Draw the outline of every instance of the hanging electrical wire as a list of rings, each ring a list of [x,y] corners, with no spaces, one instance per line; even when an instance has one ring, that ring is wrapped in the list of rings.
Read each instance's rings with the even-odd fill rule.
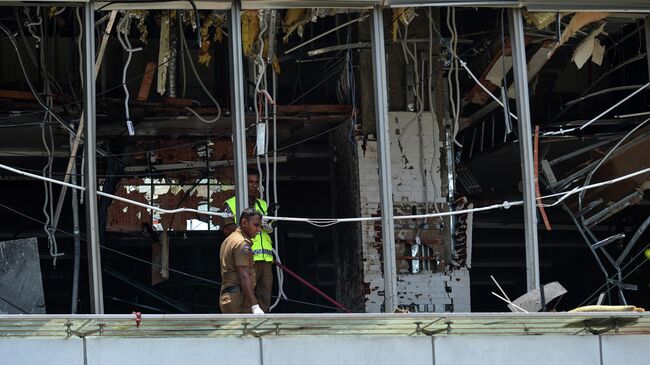
[[[537,198],[538,204],[543,204],[544,207],[554,206],[571,196],[583,191],[617,183],[624,180],[650,172],[650,167],[622,176],[606,181],[584,186],[580,188],[575,188],[569,191],[561,192]],[[505,201],[505,202],[488,206],[469,209],[437,213],[393,216],[394,220],[410,220],[426,218],[443,217],[491,210],[503,208],[508,209],[513,206],[518,206],[523,205],[523,201],[517,201],[511,202]],[[303,222],[311,224],[318,227],[328,227],[340,223],[371,221],[380,221],[382,217],[323,218],[270,217],[262,218],[266,220]],[[212,216],[231,217],[228,213],[205,211],[189,208],[165,209],[100,191],[97,191],[97,195],[120,201],[134,205],[168,214],[180,212],[187,212]],[[0,163],[0,168],[20,175],[51,182],[60,185],[84,191],[84,187],[26,172]],[[540,201],[553,197],[561,197],[551,204],[544,204]]]
[[[142,47],[132,48],[129,38],[130,25],[131,19],[126,13],[117,25],[117,37],[122,47],[127,53],[127,59],[123,68],[122,79],[122,85],[125,95],[124,103],[125,111],[126,123],[129,135],[133,136],[135,132],[133,124],[131,120],[129,106],[129,96],[130,96],[128,88],[126,84],[127,71],[132,58],[133,53],[143,50]]]
[[[44,231],[47,237],[49,253],[53,260],[53,266],[56,268],[57,258],[63,254],[58,252],[58,246],[52,225],[52,221],[54,216],[54,204],[53,183],[44,180],[44,201],[42,211],[45,217]],[[53,151],[55,146],[53,133],[51,125],[45,123],[51,123],[52,115],[45,112],[43,116],[43,123],[41,127],[41,138],[47,157],[47,161],[42,170],[42,176],[51,179],[54,156]],[[39,25],[39,35],[37,36],[40,42],[38,64],[42,65],[46,65],[48,56],[47,42],[48,36],[44,33],[43,22],[39,14],[39,23],[34,25]],[[45,77],[43,80],[43,93],[46,97],[45,102],[48,108],[53,108],[53,100],[49,78]],[[47,68],[44,68],[43,72],[47,73]]]
[[[432,120],[432,129],[436,127],[433,124],[435,117],[433,112],[431,92],[432,66],[431,67],[432,38],[429,42],[429,71],[427,76],[425,73],[425,64],[428,60],[422,59],[418,65],[418,52],[417,43],[413,43],[413,50],[411,51],[407,43],[408,39],[408,25],[405,24],[403,35],[398,24],[397,31],[400,41],[404,57],[405,64],[413,64],[412,68],[414,75],[414,84],[411,91],[414,94],[416,103],[416,114],[401,129],[398,139],[398,144],[402,150],[402,138],[411,125],[417,120],[418,129],[419,151],[420,171],[423,187],[425,217],[416,229],[414,243],[411,248],[411,255],[415,256],[428,254],[428,252],[420,252],[420,250],[428,250],[428,247],[420,245],[421,240],[420,235],[422,229],[427,229],[427,218],[426,217],[429,213],[429,182],[424,148],[425,146],[424,138],[423,115],[425,108],[425,104],[423,99],[425,92],[425,83],[429,88],[428,92],[429,106],[431,110]],[[435,200],[435,193],[434,195],[434,207],[436,212],[439,212]],[[435,151],[432,160],[432,170],[435,162]],[[431,18],[429,13],[430,23],[431,27]],[[435,190],[435,182],[433,186]],[[406,159],[405,153],[403,156]]]
[[[23,74],[30,90],[34,96],[39,105],[45,109],[49,113],[65,128],[70,132],[75,133],[74,129],[49,107],[46,104],[41,98],[39,94],[35,89],[30,79],[21,55],[19,50],[17,44],[16,40],[12,32],[1,23],[0,24],[0,30],[6,34],[10,41],[17,55],[17,58]]]
[[[82,66],[84,62],[84,57],[82,44],[83,44],[84,29],[83,22],[81,18],[81,8],[77,7],[75,10],[75,15],[79,29],[79,35],[76,39],[78,56],[78,62],[79,80],[83,80],[83,68]],[[82,89],[83,87],[83,81],[82,84]]]
[[[461,106],[460,93],[461,93],[459,79],[459,58],[457,55],[457,48],[458,36],[456,22],[455,7],[448,7],[447,10],[446,20],[448,29],[451,35],[449,42],[448,49],[451,53],[451,57],[447,80],[448,84],[448,94],[452,112],[451,115],[453,121],[451,130],[451,134],[454,144],[461,148],[463,147],[456,139],[456,135],[458,131]]]
[[[254,105],[257,140],[255,151],[258,174],[265,177],[265,184],[260,186],[260,197],[270,202],[270,169],[268,156],[269,132],[268,124],[269,120],[269,103],[272,107],[274,134],[274,146],[277,142],[276,113],[277,109],[274,101],[277,96],[276,77],[275,72],[271,69],[273,88],[273,97],[267,92],[268,84],[266,74],[267,67],[272,67],[272,57],[271,50],[274,45],[268,44],[269,55],[266,61],[262,55],[265,49],[264,38],[265,34],[276,31],[272,28],[273,15],[270,10],[259,11],[260,27],[257,37],[256,46],[257,51],[253,59],[255,87],[255,94]],[[275,301],[270,305],[270,310],[274,309],[282,299],[288,300],[283,290],[284,274],[276,265],[276,272],[278,279],[278,294]],[[271,222],[267,220],[264,224],[264,229],[268,232],[273,231],[275,246],[273,250],[276,263],[282,263],[279,256],[278,233],[273,227]],[[274,147],[274,170],[273,179],[274,195],[273,214],[277,215],[277,170],[277,151]],[[261,156],[265,156],[265,174],[262,174]],[[269,35],[269,41],[273,38]]]
[[[350,123],[347,136],[349,141],[353,148],[352,151],[356,151],[355,131],[358,123],[357,118],[356,82],[354,72],[354,58],[352,52],[351,42],[352,30],[352,22],[347,25],[345,45],[346,45],[344,60],[345,65],[337,82],[336,92],[337,100],[342,104],[351,104]],[[348,21],[351,17],[348,11]]]
[[[39,14],[39,22],[32,22],[29,13],[29,7],[24,7],[23,10],[24,14],[28,17],[27,21],[23,23],[17,6],[14,9],[14,14],[16,19],[18,32],[22,40],[24,48],[27,54],[34,66],[40,73],[44,79],[47,78],[59,93],[63,94],[63,89],[54,77],[47,70],[44,64],[42,64],[40,60],[37,60],[32,50],[32,46],[27,41],[23,28],[27,28],[35,39],[36,40],[35,45],[37,49],[40,45],[40,37],[35,34],[31,27],[33,26],[42,24],[42,19]],[[40,8],[37,8],[37,13],[40,13]]]
[[[486,87],[482,84],[476,76],[467,65],[467,64],[456,52],[453,48],[449,42],[446,47],[452,58],[456,60],[461,67],[466,71],[468,75],[473,81],[479,87],[498,104],[502,107],[505,107],[502,101],[497,97]],[[437,29],[434,24],[433,29],[440,38],[444,39],[439,29]],[[509,115],[516,120],[518,119],[516,115],[509,111]],[[457,143],[454,139],[454,143],[461,147],[463,146]],[[450,31],[451,33],[453,30],[453,25]],[[451,25],[449,21],[448,26]],[[451,95],[451,89],[449,94]],[[451,59],[449,62],[452,63]],[[455,99],[454,102],[455,105]]]
[[[454,64],[455,72],[454,77],[456,92],[456,107],[454,125],[452,136],[454,142],[457,146],[462,148],[461,144],[457,142],[456,138],[459,128],[459,121],[461,109],[461,90],[460,86],[459,77],[460,69],[458,65],[458,58],[454,57]],[[452,6],[452,23],[454,35],[453,48],[454,53],[457,54],[458,40],[458,32],[456,18],[456,8]]]
[[[23,7],[23,12],[27,18],[27,20],[24,25],[25,25],[33,38],[35,39],[37,45],[37,49],[40,45],[42,38],[41,36],[36,34],[32,28],[34,26],[41,26],[43,22],[42,18],[40,14],[41,10],[41,7],[36,7],[35,15],[38,21],[32,21],[30,13],[30,7]],[[39,33],[42,34],[42,32]]]
[[[429,110],[431,115],[435,136],[435,130],[439,125],[433,101],[433,92],[434,88],[433,81],[433,65],[434,61],[433,54],[433,33],[434,23],[432,15],[431,6],[428,9],[428,31],[429,35],[428,50],[428,74],[427,78],[428,82],[428,98]],[[437,203],[437,186],[435,182],[435,174],[433,173],[436,160],[439,156],[438,150],[434,149],[433,155],[431,158],[431,164],[429,170],[429,175],[432,187],[432,199],[434,210],[438,213],[440,212]],[[428,203],[427,205],[427,209],[426,213],[428,213]]]
[[[201,121],[210,124],[215,122],[221,118],[222,110],[220,105],[216,99],[208,89],[203,82],[196,69],[196,67],[190,53],[184,33],[183,27],[179,26],[181,45],[182,51],[188,59],[190,67],[191,68],[196,79],[202,89],[214,104],[217,109],[217,113],[212,119],[207,119],[203,117],[193,109],[189,107],[183,108],[188,111]],[[185,91],[185,85],[183,88],[183,94]],[[185,69],[184,62],[183,64],[183,70]],[[185,78],[184,80],[184,86],[185,84]],[[200,34],[199,37],[200,40]]]
[[[153,73],[160,67],[170,62],[170,60],[166,60],[152,68],[131,78],[126,81],[126,84],[139,80],[143,77],[148,74]],[[5,117],[0,118],[0,120],[6,120],[10,119],[27,117],[42,114],[41,110],[22,114],[12,115]],[[96,96],[102,96],[121,88],[125,83],[122,82],[97,93],[96,92]],[[84,101],[81,99],[77,99],[70,102],[63,104],[57,106],[62,109],[74,105],[78,105]]]
[[[276,116],[277,108],[275,104],[272,107],[273,129],[273,207],[274,205],[273,216],[277,218],[279,209],[278,204],[277,173],[277,120]],[[284,274],[280,267],[276,267],[276,275],[278,279],[278,294],[275,302],[270,306],[270,310],[272,310],[278,305],[281,298],[287,298],[283,290],[284,278]],[[274,249],[273,249],[275,260],[281,263],[280,252],[280,247],[278,237],[278,230],[274,228]],[[277,100],[277,75],[272,71],[272,87],[273,97]]]
[[[201,21],[199,12],[194,0],[186,0],[190,5],[193,11],[193,15],[194,21],[191,27],[196,30],[197,40],[197,45],[200,49],[202,45],[201,35],[199,30],[201,29]],[[173,1],[150,0],[120,0],[116,1],[109,1],[104,4],[95,10],[95,12],[101,11],[110,6],[114,4],[118,4],[122,3],[126,4],[133,3],[158,3],[171,2]]]
[[[59,256],[56,238],[52,230],[51,221],[54,214],[53,211],[53,202],[54,198],[52,186],[52,182],[44,181],[44,201],[42,209],[45,219],[44,227],[43,228],[48,240],[48,247],[50,256],[53,258],[53,266],[56,266],[57,257]],[[45,177],[51,178],[52,174],[53,155],[52,151],[53,145],[53,136],[51,128],[44,125],[41,128],[41,138],[48,157],[46,165],[42,168],[42,176]],[[46,130],[49,130],[49,134],[52,145],[51,147],[46,137]],[[46,93],[48,89],[46,80],[45,85]],[[48,118],[47,114],[44,115],[44,121]]]
[[[267,29],[266,16],[268,10],[260,10],[257,15],[260,19],[260,23],[256,44],[257,49],[253,60],[255,93],[253,105],[255,114],[256,138],[255,152],[256,154],[256,164],[259,176],[264,176],[262,172],[260,156],[267,153],[267,146],[266,123],[268,119],[268,112],[265,116],[264,121],[262,121],[261,110],[266,103],[266,99],[262,97],[260,85],[262,84],[267,66],[263,58],[264,44],[264,35]],[[260,198],[264,200],[269,189],[265,189],[263,184],[259,186]],[[268,182],[268,170],[266,177]]]
[[[279,209],[278,200],[277,171],[277,105],[275,102],[271,104],[273,129],[273,181],[273,200],[272,204],[273,208],[273,216],[277,217]],[[278,305],[280,300],[289,300],[284,291],[284,272],[280,267],[276,265],[276,275],[278,279],[278,293],[274,302],[269,308],[272,310]],[[274,246],[273,251],[276,262],[281,263],[280,252],[280,246],[278,230],[274,229],[273,233],[274,237]],[[271,80],[272,84],[271,91],[273,100],[278,100],[277,74],[271,69]],[[267,192],[269,188],[268,182],[269,178],[268,163],[268,151],[266,152],[267,176]],[[275,32],[273,25],[273,13],[270,22],[270,28],[269,32]],[[272,53],[269,57],[270,64],[267,66],[272,68]],[[266,128],[267,134],[267,144],[269,140],[269,128]],[[274,45],[270,43],[269,48],[269,53]],[[270,40],[275,37],[269,37],[269,42]]]

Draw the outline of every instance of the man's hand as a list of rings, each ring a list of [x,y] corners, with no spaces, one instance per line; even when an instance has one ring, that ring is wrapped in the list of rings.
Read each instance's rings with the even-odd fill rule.
[[[262,314],[264,314],[264,312],[260,307],[258,304],[251,306],[252,313],[257,315]]]
[[[265,220],[262,224],[262,228],[268,233],[273,233],[274,228],[273,227],[271,223],[271,222]]]
[[[275,215],[275,213],[279,208],[280,207],[279,204],[273,203],[271,203],[267,208],[267,215]]]

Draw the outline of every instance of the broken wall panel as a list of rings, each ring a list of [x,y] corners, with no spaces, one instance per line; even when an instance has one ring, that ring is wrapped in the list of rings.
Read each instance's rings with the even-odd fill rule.
[[[136,150],[127,154],[131,161],[126,170],[142,174],[143,178],[122,178],[117,186],[116,195],[146,204],[150,204],[166,209],[186,208],[220,210],[227,199],[234,195],[234,172],[232,166],[232,142],[226,138],[214,138],[200,141],[184,140],[141,140],[136,146]],[[176,214],[166,214],[119,201],[113,201],[108,209],[107,232],[134,232],[141,231],[143,224],[149,224],[156,230],[169,229],[179,231],[199,229],[216,229],[220,222],[219,217],[209,218],[203,215],[189,212],[180,212]],[[253,143],[247,143],[248,155],[253,153]],[[208,164],[212,165],[207,175]]]
[[[395,229],[398,282],[398,306],[425,311],[469,311],[469,270],[447,271],[446,264],[450,262],[451,254],[449,244],[448,221],[433,218],[425,220],[395,220]],[[391,162],[395,215],[420,214],[427,212],[426,201],[430,213],[434,211],[433,202],[438,203],[440,209],[445,209],[446,186],[441,175],[441,164],[445,164],[444,145],[441,141],[440,125],[434,123],[430,113],[421,114],[421,130],[417,120],[418,113],[406,112],[389,112],[391,152]],[[381,226],[376,222],[363,222],[361,226],[362,242],[365,307],[366,312],[379,312],[383,310],[383,271]],[[377,145],[376,141],[358,141],[357,145],[361,211],[361,216],[378,216],[382,214],[380,207]],[[421,244],[417,253],[412,255],[416,235],[420,237]],[[422,166],[426,169],[427,188],[425,192]],[[423,159],[420,158],[420,134],[422,138]],[[455,287],[459,288],[451,299]],[[418,263],[415,271],[414,262]]]
[[[490,92],[498,94],[497,90],[499,86],[493,80],[496,76],[503,77],[503,72],[504,66],[506,74],[511,69],[512,65],[512,52],[510,38],[505,38],[502,45],[500,41],[494,43],[491,47],[494,55],[488,65],[483,70],[479,79],[479,80]],[[478,105],[484,105],[489,101],[493,99],[478,85],[473,85],[465,97],[465,100]],[[480,60],[474,60],[473,64],[480,63]],[[506,65],[504,65],[504,52]]]
[[[464,269],[460,270],[456,270],[446,273],[424,273],[417,275],[398,275],[397,281],[398,297],[398,302],[402,308],[408,308],[410,312],[435,312],[439,313],[450,312],[470,312],[471,305],[470,300],[470,285],[469,270]]]
[[[222,208],[225,201],[234,194],[232,183],[224,184],[215,179],[212,179],[209,187],[206,179],[200,179],[200,184],[195,185],[189,182],[183,184],[167,182],[161,184],[158,180],[153,187],[146,179],[123,179],[116,193],[117,196],[137,201],[144,204],[152,204],[164,209],[188,208],[200,210],[208,204],[208,186],[210,189],[209,206],[213,208]],[[148,209],[119,201],[113,201],[108,211],[107,230],[115,232],[132,232],[141,230],[143,224],[151,224],[156,230],[168,229],[183,231],[187,229],[187,221],[192,219],[207,220],[205,216],[190,212],[181,212],[174,214],[167,214],[156,211],[152,212]],[[217,217],[212,217],[212,224],[216,226],[219,222]]]
[[[0,303],[0,313],[19,314],[45,314],[45,305],[38,247],[38,243],[36,238],[25,239],[0,242],[0,292],[1,296]]]

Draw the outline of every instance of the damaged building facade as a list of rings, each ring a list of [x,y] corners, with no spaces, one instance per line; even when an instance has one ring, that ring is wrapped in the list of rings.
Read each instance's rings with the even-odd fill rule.
[[[505,1],[501,2],[369,1],[261,1],[131,2],[0,3],[0,145],[0,205],[3,272],[0,311],[8,313],[218,313],[219,279],[218,259],[224,202],[234,195],[245,205],[247,168],[260,171],[263,198],[277,206],[274,237],[277,259],[297,276],[276,269],[273,313],[350,312],[360,313],[509,311],[508,302],[555,281],[564,291],[539,307],[563,311],[589,304],[647,306],[650,299],[647,261],[650,114],[648,110],[650,7],[641,1],[613,2]]]

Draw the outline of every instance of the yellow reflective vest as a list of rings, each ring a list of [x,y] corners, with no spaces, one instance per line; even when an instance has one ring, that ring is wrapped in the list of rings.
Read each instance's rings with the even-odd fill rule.
[[[262,229],[261,233],[256,236],[252,241],[252,249],[254,256],[254,261],[262,261],[273,262],[273,249],[271,237],[266,231]],[[225,202],[228,206],[233,214],[235,224],[237,224],[238,217],[239,215],[237,211],[236,197],[232,197]],[[267,203],[261,199],[257,199],[255,206],[255,210],[263,215],[267,215]]]

